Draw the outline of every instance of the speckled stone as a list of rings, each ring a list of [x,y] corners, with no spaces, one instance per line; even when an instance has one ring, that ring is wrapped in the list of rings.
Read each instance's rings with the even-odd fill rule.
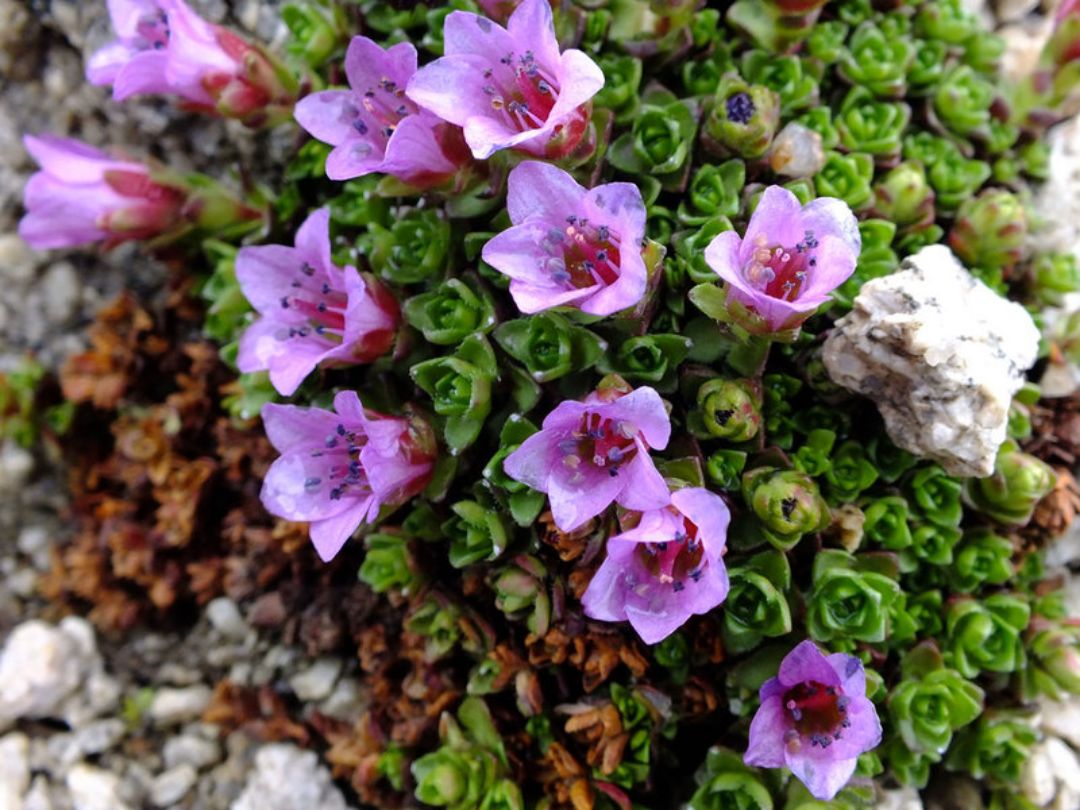
[[[1007,418],[1012,396],[1024,383],[1024,372],[1035,362],[1040,334],[1024,307],[1003,298],[970,275],[946,246],[933,244],[905,260],[896,273],[866,282],[855,300],[852,312],[839,320],[824,346],[823,361],[833,381],[873,400],[881,413],[892,441],[908,451],[938,461],[949,473],[961,476],[990,476],[997,452],[1006,437]]]

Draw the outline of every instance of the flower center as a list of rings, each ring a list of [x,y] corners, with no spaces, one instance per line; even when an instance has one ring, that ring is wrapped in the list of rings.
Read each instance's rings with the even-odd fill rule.
[[[367,154],[377,145],[384,149],[387,142],[402,119],[419,111],[416,105],[405,96],[405,88],[384,76],[379,79],[376,87],[370,87],[364,91],[360,99],[360,106],[347,105],[344,114],[358,134],[366,138],[371,143],[361,143],[356,146]]]
[[[170,31],[169,30],[168,17],[165,11],[160,10],[142,15],[139,19],[136,26],[136,32],[140,40],[138,44],[142,50],[162,50],[168,45]]]
[[[765,235],[759,234],[750,260],[743,269],[743,275],[753,286],[773,298],[790,301],[796,300],[801,293],[808,275],[817,265],[815,251],[819,244],[812,231],[806,231],[804,238],[793,247],[785,247],[777,245],[767,245]]]
[[[344,334],[345,316],[348,300],[346,293],[333,288],[327,279],[326,274],[318,273],[312,265],[303,262],[297,275],[290,283],[291,292],[280,299],[281,309],[291,309],[307,317],[309,325],[290,328],[279,337],[286,339],[296,337],[306,338],[313,334],[331,343],[340,343]]]
[[[750,121],[756,111],[756,107],[748,94],[744,92],[738,92],[729,97],[726,102],[726,111],[728,119],[733,122],[744,125]]]
[[[694,583],[699,582],[703,575],[705,563],[702,544],[697,538],[698,530],[697,526],[684,517],[681,526],[669,541],[640,543],[635,550],[638,559],[648,572],[657,580],[664,584],[670,584],[675,593],[684,590],[687,579]]]
[[[324,448],[312,451],[311,456],[315,458],[326,457],[326,469],[323,476],[312,476],[305,479],[304,486],[307,492],[314,493],[328,487],[328,496],[330,500],[340,500],[344,495],[365,496],[372,492],[364,470],[359,459],[361,450],[367,442],[366,434],[348,429],[343,423],[339,423],[334,432],[325,437]]]
[[[542,126],[551,112],[560,91],[557,81],[538,64],[532,51],[526,51],[519,58],[513,51],[500,59],[497,67],[493,66],[483,71],[484,84],[482,90],[489,97],[491,107],[500,119],[512,129],[521,132]]]
[[[602,285],[606,286],[615,283],[619,277],[620,255],[620,242],[618,236],[606,225],[594,226],[585,218],[570,215],[566,219],[566,228],[551,227],[540,244],[548,254],[548,258],[542,261],[542,266],[554,281],[569,288],[579,289]]]
[[[617,476],[622,465],[632,459],[637,454],[637,446],[634,441],[636,429],[627,423],[604,418],[594,412],[583,415],[580,428],[559,444],[563,464],[578,474],[571,479],[576,483],[585,479],[580,470],[582,463],[605,469],[611,477]]]
[[[847,700],[839,687],[827,686],[815,681],[807,681],[798,684],[785,692],[782,699],[785,712],[792,722],[794,731],[802,738],[808,738],[811,745],[826,748],[835,740],[841,739],[843,730],[851,726],[847,716]],[[797,745],[802,743],[793,738],[788,743]]]

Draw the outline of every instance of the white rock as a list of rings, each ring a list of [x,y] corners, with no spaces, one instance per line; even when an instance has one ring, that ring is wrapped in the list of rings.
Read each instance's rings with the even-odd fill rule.
[[[1039,4],[1041,0],[996,0],[995,5],[995,13],[999,21],[1004,22],[1013,22],[1021,20],[1031,13]]]
[[[17,233],[7,233],[0,235],[0,265],[3,269],[5,278],[12,282],[17,281],[29,281],[33,274],[35,267],[35,255]]]
[[[1075,118],[1052,129],[1046,138],[1050,148],[1049,173],[1048,180],[1036,189],[1032,199],[1032,204],[1037,215],[1038,226],[1031,235],[1032,245],[1043,251],[1071,252],[1080,260],[1080,194],[1076,193],[1080,185],[1080,118]]]
[[[320,657],[311,666],[293,676],[289,680],[290,687],[299,699],[303,701],[319,701],[329,696],[342,670],[343,663],[340,658]]]
[[[769,154],[770,165],[775,173],[794,178],[809,177],[819,172],[824,165],[826,158],[820,134],[796,122],[791,122],[785,126],[775,138]]]
[[[1022,21],[1002,26],[996,33],[1004,40],[1005,46],[1001,61],[1001,75],[1009,84],[1020,83],[1034,71],[1039,56],[1052,28],[1052,17],[1033,16]]]
[[[170,738],[165,742],[162,754],[166,768],[172,769],[185,764],[195,769],[202,769],[220,761],[222,754],[220,745],[216,740],[203,738],[199,736],[185,733],[179,736]]]
[[[1055,797],[1057,790],[1057,784],[1052,764],[1042,744],[1032,747],[1021,776],[1020,786],[1024,796],[1037,806],[1043,806],[1049,804]]]
[[[304,751],[290,744],[272,744],[261,748],[255,756],[255,767],[249,776],[243,791],[231,805],[229,810],[309,810],[314,807],[323,810],[346,810],[347,806],[341,793],[332,782],[328,770],[320,765],[314,752]]]
[[[962,476],[986,476],[993,472],[996,453],[1006,437],[1006,424],[1012,396],[1024,382],[1023,372],[1035,362],[1040,335],[1029,314],[1019,304],[1005,300],[969,274],[945,245],[932,245],[905,260],[897,272],[865,283],[855,300],[852,312],[840,319],[824,345],[823,360],[833,381],[869,397],[878,406],[893,442],[911,452],[937,460],[949,473]]]
[[[60,262],[50,266],[43,275],[40,281],[44,312],[47,319],[52,325],[63,326],[75,315],[81,302],[82,288],[74,267],[68,262]]]
[[[1080,759],[1074,751],[1058,737],[1048,737],[1044,744],[1045,752],[1060,785],[1075,793],[1080,793]]]
[[[1080,292],[1072,292],[1063,296],[1060,306],[1044,308],[1042,315],[1043,336],[1048,342],[1060,345],[1071,342],[1068,336],[1069,322],[1080,316]],[[1064,356],[1060,356],[1060,362],[1050,362],[1039,382],[1040,391],[1043,397],[1054,398],[1070,396],[1080,388],[1080,367]],[[1079,259],[1080,249],[1075,248]]]
[[[46,778],[42,776],[37,776],[34,779],[30,789],[23,798],[23,810],[53,810],[53,803],[49,784]]]
[[[0,444],[0,492],[14,492],[22,488],[35,468],[34,459],[31,453],[9,439]]]
[[[1041,714],[1041,725],[1044,731],[1051,735],[1059,737],[1067,742],[1075,748],[1080,748],[1080,700],[1070,700],[1062,702],[1044,700],[1040,702]]]
[[[242,641],[248,634],[250,630],[235,602],[226,597],[220,597],[211,601],[206,608],[207,616],[212,626],[226,638],[236,641]]]
[[[130,806],[122,799],[120,780],[116,774],[84,763],[78,763],[67,773],[66,784],[71,794],[73,810],[127,810]]]
[[[150,801],[154,806],[165,808],[176,804],[188,793],[195,784],[197,779],[197,772],[191,765],[180,765],[164,772],[153,780],[150,790]]]
[[[74,619],[55,627],[39,620],[32,620],[19,625],[13,630],[0,654],[0,727],[22,717],[68,719],[72,708],[80,698],[75,692],[94,670],[102,666],[94,644],[92,628],[88,642],[83,628],[84,622]]]
[[[318,707],[321,713],[331,717],[346,721],[356,720],[369,704],[359,682],[356,678],[345,677],[338,681],[331,693]]]
[[[12,733],[0,738],[0,810],[21,810],[24,806],[24,796],[30,784],[29,739],[21,733]]]
[[[881,798],[876,806],[877,810],[923,810],[923,805],[918,791],[910,786],[899,789],[881,791]]]
[[[183,688],[164,688],[157,691],[149,708],[149,715],[157,725],[171,725],[186,722],[198,718],[206,708],[212,696],[212,692],[207,686],[200,684]]]
[[[1080,560],[1080,521],[1074,521],[1061,537],[1053,538],[1046,547],[1044,557],[1045,565],[1049,568],[1065,567],[1074,561]]]

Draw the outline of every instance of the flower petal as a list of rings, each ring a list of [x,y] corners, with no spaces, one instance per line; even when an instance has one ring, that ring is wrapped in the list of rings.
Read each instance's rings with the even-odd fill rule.
[[[786,765],[792,772],[807,788],[814,797],[821,801],[831,801],[838,792],[847,784],[854,772],[857,762],[856,758],[837,760],[806,754],[807,746],[803,745],[803,750],[796,754],[792,754],[781,748],[784,752]]]
[[[371,510],[372,498],[358,502],[345,511],[336,516],[311,522],[309,529],[309,534],[319,556],[325,562],[332,560],[365,520]]]
[[[722,279],[730,284],[743,289],[748,293],[756,292],[745,280],[742,275],[741,246],[743,241],[734,230],[728,230],[716,235],[707,246],[704,254],[707,265]]]
[[[633,547],[625,544],[607,543],[607,557],[594,575],[581,599],[585,615],[592,619],[614,622],[625,621],[627,617],[626,611],[627,573],[633,561]]]
[[[580,50],[568,49],[562,53],[559,66],[560,91],[548,118],[548,124],[553,125],[574,114],[576,110],[590,100],[604,87],[605,81],[604,75],[597,63]]]
[[[752,720],[749,732],[748,746],[743,758],[745,763],[752,766],[772,768],[783,767],[785,763],[784,753],[784,737],[790,726],[782,705],[782,698],[778,695],[773,695],[763,700]]]
[[[569,215],[578,213],[587,192],[569,173],[551,164],[538,161],[525,161],[516,166],[510,173],[508,180],[507,207],[512,222],[517,226],[529,219],[542,219],[548,227],[565,228]]]
[[[584,312],[595,315],[607,316],[637,305],[644,296],[647,286],[647,270],[642,256],[632,242],[620,256],[619,275],[614,283],[599,288],[591,287],[586,289],[596,289],[596,292],[581,302],[580,309]]]
[[[463,127],[469,119],[476,116],[488,116],[492,111],[490,98],[483,91],[485,80],[482,75],[488,66],[488,58],[470,54],[444,56],[424,66],[409,80],[406,93],[412,101],[444,120]],[[446,19],[451,20],[455,15],[465,12],[454,12]]]
[[[597,186],[585,192],[583,200],[584,215],[592,222],[607,224],[612,227],[621,241],[624,249],[629,252],[631,243],[637,246],[645,235],[646,219],[646,208],[640,191],[634,183],[617,182]]]
[[[639,447],[639,451],[633,460],[621,469],[617,477],[612,477],[611,480],[621,482],[621,488],[618,495],[618,502],[626,508],[640,511],[661,508],[671,502],[669,489],[646,450]]]
[[[289,328],[281,322],[265,316],[252,323],[241,336],[237,361],[238,367],[244,374],[267,369],[272,384],[279,393],[287,397],[293,394],[304,380],[334,348],[319,338],[282,337],[282,332]]]
[[[261,413],[263,427],[268,439],[279,453],[287,453],[294,450],[315,449],[324,446],[326,437],[333,434],[340,419],[331,412],[322,409],[270,403],[263,406]]]
[[[567,532],[575,530],[592,518],[604,512],[615,499],[623,485],[623,476],[614,477],[586,462],[582,463],[577,470],[570,470],[561,461],[552,465],[547,483],[547,489],[552,515],[560,531]]]
[[[764,238],[766,246],[777,245],[791,247],[803,239],[805,232],[802,222],[802,207],[797,197],[790,191],[782,186],[772,185],[765,189],[751,218],[743,237],[743,260],[747,258],[745,252],[754,246],[759,235]]]
[[[778,675],[781,682],[789,687],[807,681],[815,681],[827,686],[838,686],[842,681],[825,656],[814,642],[808,639],[798,644],[781,662]]]
[[[102,86],[112,85],[120,71],[132,58],[138,51],[118,39],[106,45],[93,53],[87,61],[86,70],[87,80],[92,84]]]
[[[166,53],[159,51],[145,51],[134,55],[118,70],[113,83],[113,100],[122,101],[132,96],[146,94],[166,94],[173,91],[166,73],[168,60]]]
[[[281,299],[291,290],[290,284],[299,278],[304,258],[296,248],[282,245],[243,246],[238,253],[235,264],[237,280],[245,297],[258,312],[273,315],[275,320],[306,322],[305,317],[282,306]]]
[[[827,197],[819,197],[809,202],[802,210],[803,228],[812,230],[819,243],[826,236],[834,237],[842,241],[857,258],[861,248],[861,239],[857,219],[846,202],[838,199]]]
[[[327,90],[311,94],[299,100],[294,109],[294,118],[303,129],[320,141],[337,146],[351,140],[361,140],[359,133],[354,126],[358,114],[356,94],[350,90]]]
[[[503,465],[504,472],[511,478],[541,492],[547,492],[549,476],[553,467],[562,461],[557,445],[561,436],[552,435],[549,430],[543,430],[530,436],[513,452],[505,458]]]
[[[418,114],[407,116],[398,123],[387,144],[385,156],[381,171],[406,180],[412,178],[453,174],[457,167],[443,152],[436,134],[437,129],[443,122],[426,110]]]
[[[463,11],[453,11],[446,17],[443,28],[444,52],[447,56],[466,55],[483,56],[494,65],[501,58],[515,51],[518,47],[513,38],[504,27],[483,16]]]
[[[556,37],[551,7],[548,0],[521,0],[507,21],[507,31],[519,51],[532,50],[539,64],[549,69],[558,65],[559,57],[559,46]]]
[[[267,510],[277,516],[294,521],[314,521],[336,516],[356,508],[356,499],[348,496],[337,499],[330,499],[329,473],[333,464],[333,455],[314,455],[310,450],[285,453],[272,463],[264,479],[260,498]],[[318,486],[309,486],[310,481],[319,481]]]
[[[730,512],[723,498],[707,489],[687,487],[673,492],[671,498],[673,505],[694,524],[698,527],[698,538],[704,545],[705,550],[711,561],[719,562],[725,546],[730,518]]]
[[[297,259],[310,262],[314,266],[331,275],[336,275],[341,272],[333,263],[331,256],[330,229],[330,210],[324,207],[311,212],[298,229],[294,237]]]
[[[866,689],[865,670],[863,664],[858,658],[842,653],[836,653],[827,656],[827,660],[840,679],[840,683],[845,695],[851,697],[865,697]]]
[[[671,433],[670,419],[661,397],[655,390],[647,386],[643,386],[603,407],[603,416],[616,421],[625,421],[634,426],[642,435],[650,448],[661,450],[667,446]]]
[[[821,238],[815,256],[816,264],[809,276],[808,283],[798,298],[800,302],[815,302],[815,308],[825,301],[828,295],[850,277],[854,271],[858,260],[858,251],[854,251],[839,237],[829,235]]]
[[[387,79],[403,89],[417,70],[417,50],[410,42],[401,42],[384,49],[379,44],[364,36],[354,36],[350,42],[345,59],[345,71],[351,88],[359,94],[379,89],[381,80]]]

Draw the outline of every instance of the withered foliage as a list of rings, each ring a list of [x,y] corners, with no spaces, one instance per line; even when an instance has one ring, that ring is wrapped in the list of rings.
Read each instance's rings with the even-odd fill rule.
[[[561,533],[542,515],[536,556],[563,593],[539,634],[495,611],[491,584],[480,574],[451,569],[440,543],[411,545],[428,584],[409,594],[377,595],[356,579],[363,544],[352,542],[330,565],[319,561],[310,546],[306,527],[269,517],[258,500],[262,477],[275,456],[258,423],[238,424],[221,407],[235,374],[219,360],[217,350],[193,330],[202,318],[183,285],[153,312],[126,295],[102,311],[91,333],[91,349],[67,361],[60,380],[65,396],[79,405],[71,433],[63,442],[70,469],[70,537],[59,546],[43,590],[58,608],[86,613],[105,632],[125,631],[140,623],[162,628],[182,628],[196,617],[197,607],[222,594],[238,602],[251,625],[313,655],[331,652],[355,657],[365,713],[353,724],[323,715],[273,686],[251,687],[220,681],[204,718],[226,730],[243,729],[265,740],[286,740],[319,749],[336,777],[351,785],[360,801],[382,808],[411,806],[408,760],[437,746],[440,714],[457,708],[479,659],[493,668],[488,702],[505,741],[514,777],[536,777],[555,807],[591,809],[606,795],[620,805],[625,796],[603,777],[619,768],[629,735],[608,691],[613,682],[657,676],[638,638],[626,628],[586,621],[578,600],[599,562],[605,528],[595,522],[573,533]],[[697,676],[687,681],[677,701],[683,724],[705,728],[722,706],[707,671],[724,658],[717,623],[699,620],[690,635]],[[453,617],[449,648],[436,650],[431,637],[411,629],[410,620],[433,606]],[[550,739],[535,739],[522,720],[565,705],[575,706],[563,727],[550,728]]]

